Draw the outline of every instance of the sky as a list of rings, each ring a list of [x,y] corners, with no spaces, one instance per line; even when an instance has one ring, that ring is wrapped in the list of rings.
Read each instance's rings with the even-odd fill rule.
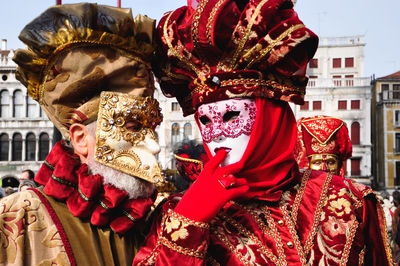
[[[366,44],[364,52],[364,77],[374,76],[379,77],[391,74],[400,70],[400,21],[399,16],[400,0],[301,0],[297,0],[295,9],[306,26],[321,37],[336,37],[360,35],[364,35]],[[50,6],[55,4],[57,0],[2,0],[0,12],[0,39],[7,39],[7,49],[13,49],[24,48],[24,44],[18,40],[18,35],[24,26]],[[184,5],[187,1],[179,0],[121,0],[121,6],[131,8],[134,15],[141,13],[159,21],[164,13]],[[99,1],[93,1],[87,0],[87,2],[117,6],[117,0]],[[63,4],[76,3],[80,1],[62,0]]]

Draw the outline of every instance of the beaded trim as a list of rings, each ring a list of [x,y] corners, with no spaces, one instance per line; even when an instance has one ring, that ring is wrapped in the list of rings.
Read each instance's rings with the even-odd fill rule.
[[[305,256],[304,251],[298,236],[295,226],[290,217],[287,209],[285,205],[282,205],[280,208],[284,216],[285,221],[286,219],[287,226],[292,237],[294,242],[295,247],[298,253],[302,265],[307,265],[307,261]]]
[[[159,239],[160,243],[169,248],[179,253],[190,256],[202,259],[204,258],[206,254],[204,251],[202,252],[186,248],[179,246],[176,244],[170,241],[164,237],[160,235]]]
[[[233,202],[233,206],[234,205],[240,208],[248,213],[255,221],[261,230],[269,236],[271,237],[272,235],[270,231],[270,229],[267,224],[265,224],[257,213],[249,207],[242,205],[236,202]]]
[[[359,265],[364,265],[364,259],[366,246],[365,245],[359,255]]]
[[[233,226],[242,234],[246,236],[252,240],[258,246],[260,251],[264,254],[273,262],[277,265],[287,265],[285,257],[283,253],[279,255],[279,259],[277,258],[269,248],[264,245],[263,245],[262,241],[258,239],[255,235],[248,230],[241,224],[237,222],[231,218],[221,214],[218,215],[222,218],[222,220],[227,222]],[[226,237],[221,234],[217,232],[216,232],[220,239],[235,255],[240,261],[248,263],[243,257],[229,241]],[[282,243],[281,244],[283,247]]]
[[[307,256],[313,244],[313,240],[315,236],[317,231],[317,227],[319,223],[322,210],[324,204],[327,200],[327,192],[332,179],[333,175],[332,173],[328,173],[324,183],[316,209],[314,216],[314,220],[311,229],[304,246],[305,255]]]
[[[212,33],[212,24],[214,20],[215,15],[218,10],[222,5],[225,1],[226,0],[219,0],[215,5],[212,10],[209,16],[209,18],[207,22],[206,29],[207,41],[210,46],[212,46],[211,31]]]
[[[204,229],[209,229],[210,227],[210,225],[208,223],[200,222],[193,220],[190,219],[180,214],[173,211],[172,209],[168,209],[168,216],[172,217],[179,220],[180,221],[189,225],[190,225]]]
[[[340,264],[341,265],[346,265],[348,260],[352,244],[353,243],[355,234],[356,234],[359,223],[358,222],[355,218],[350,231],[350,235],[347,238],[346,243],[344,248],[344,252],[342,254],[342,258]]]
[[[195,11],[195,12],[191,26],[191,31],[193,43],[195,49],[198,49],[198,38],[199,22],[204,9],[208,2],[208,0],[202,0],[198,5]]]
[[[291,212],[294,225],[298,224],[297,223],[297,220],[298,212],[300,205],[301,201],[303,198],[308,181],[312,171],[311,169],[307,169],[303,175],[302,181],[299,189],[295,197],[295,199],[293,205],[292,212]]]

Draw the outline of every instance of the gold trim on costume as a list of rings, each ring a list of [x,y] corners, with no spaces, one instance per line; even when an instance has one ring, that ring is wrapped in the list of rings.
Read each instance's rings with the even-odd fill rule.
[[[340,263],[341,266],[344,265],[342,266],[346,265],[349,257],[350,252],[354,239],[359,224],[357,220],[356,221],[355,217],[349,233],[351,234],[349,235],[348,236],[346,232],[346,241],[345,246],[343,250],[342,257]]]
[[[311,169],[307,169],[303,175],[302,181],[299,189],[297,193],[296,194],[293,204],[292,212],[291,212],[294,225],[298,224],[297,223],[298,209],[299,211],[300,204],[305,192],[308,181],[312,171]]]
[[[321,142],[319,138],[317,137],[311,132],[309,130],[303,123],[304,122],[314,120],[322,120],[319,118],[314,118],[316,119],[311,119],[303,120],[301,123],[302,125],[311,136],[317,140],[320,144],[324,145],[328,144],[327,143],[331,138],[344,124],[343,120],[341,124],[341,125],[336,128],[328,137],[324,142]]]

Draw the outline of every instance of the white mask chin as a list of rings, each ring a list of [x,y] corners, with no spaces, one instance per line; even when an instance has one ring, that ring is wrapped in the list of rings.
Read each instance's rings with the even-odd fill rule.
[[[255,120],[257,111],[255,100],[251,99],[230,99],[202,105],[198,108],[195,117],[198,122],[203,139],[213,156],[220,149],[224,149],[228,151],[228,154],[226,158],[220,165],[223,166],[238,162],[242,157],[246,149]]]

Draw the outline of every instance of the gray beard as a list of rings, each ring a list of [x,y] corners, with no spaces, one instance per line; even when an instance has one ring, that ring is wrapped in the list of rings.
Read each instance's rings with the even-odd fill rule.
[[[111,185],[128,193],[129,199],[144,198],[150,197],[153,193],[155,188],[153,184],[146,181],[130,175],[124,173],[102,164],[94,160],[93,156],[89,156],[86,163],[89,169],[92,174],[98,174],[104,177],[104,184]]]

